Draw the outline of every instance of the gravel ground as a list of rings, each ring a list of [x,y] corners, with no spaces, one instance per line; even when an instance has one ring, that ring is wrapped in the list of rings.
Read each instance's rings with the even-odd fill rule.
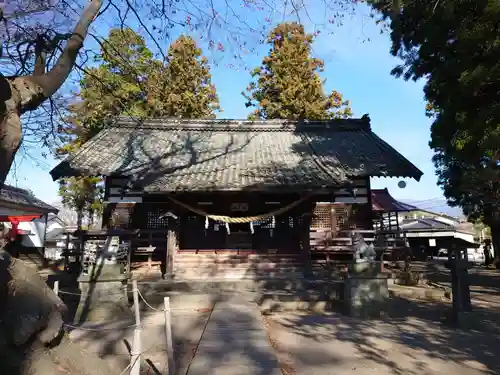
[[[282,375],[334,375],[338,374],[377,375],[439,375],[449,373],[459,373],[463,375],[491,375],[500,373],[500,360],[497,355],[500,344],[500,335],[475,331],[466,331],[448,327],[441,322],[443,315],[443,306],[438,303],[397,299],[387,317],[381,320],[359,320],[335,314],[280,313],[266,317],[266,324],[271,342],[282,365]]]
[[[75,329],[71,331],[70,336],[73,341],[79,344],[85,349],[111,362],[116,371],[117,375],[129,364],[130,360],[129,350],[133,342],[133,329],[129,327],[134,322],[128,321],[99,325],[88,325],[83,329]],[[188,366],[192,359],[197,345],[209,315],[208,311],[191,309],[172,311],[172,329],[176,367],[175,375],[184,375]],[[165,375],[167,358],[164,319],[163,312],[145,314],[141,319],[142,329],[141,337],[142,345],[142,352],[141,375]]]

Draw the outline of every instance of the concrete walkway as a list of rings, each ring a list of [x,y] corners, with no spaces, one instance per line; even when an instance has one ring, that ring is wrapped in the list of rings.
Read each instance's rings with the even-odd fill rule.
[[[230,296],[226,300],[217,302],[207,324],[194,358],[188,371],[187,375],[280,375],[279,365],[274,351],[269,342],[268,336],[263,326],[263,320],[256,303],[242,296]]]

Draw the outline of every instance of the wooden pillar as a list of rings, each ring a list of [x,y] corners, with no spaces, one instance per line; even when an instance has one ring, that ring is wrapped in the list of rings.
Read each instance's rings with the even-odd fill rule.
[[[306,266],[305,269],[305,276],[309,276],[312,275],[312,261],[310,243],[310,228],[312,220],[312,212],[310,213],[303,214],[301,222],[300,234],[301,250],[301,254],[304,260]]]
[[[464,249],[457,247],[454,243],[451,248],[455,255],[455,259],[453,259],[451,263],[452,285],[452,296],[453,310],[456,317],[458,313],[470,311],[471,309],[470,289],[469,287],[467,258],[462,256]]]

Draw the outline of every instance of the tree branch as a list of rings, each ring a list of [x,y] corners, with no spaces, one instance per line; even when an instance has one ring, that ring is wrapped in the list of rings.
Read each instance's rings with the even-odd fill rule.
[[[37,38],[35,44],[35,63],[33,75],[36,76],[41,76],[46,73],[45,72],[46,56],[45,47],[45,43],[44,39],[42,35],[37,35]]]
[[[102,0],[91,0],[85,9],[82,15],[66,45],[53,68],[49,71],[41,76],[22,77],[19,78],[35,85],[30,91],[32,95],[28,98],[23,98],[21,105],[21,113],[31,110],[39,105],[58,90],[62,85],[69,75],[77,57],[79,51],[87,34],[89,26],[97,15],[102,5]]]

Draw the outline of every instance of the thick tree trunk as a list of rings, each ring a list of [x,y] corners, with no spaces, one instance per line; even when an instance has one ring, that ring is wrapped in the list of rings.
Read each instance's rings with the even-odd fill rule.
[[[57,91],[68,77],[75,62],[78,53],[88,32],[88,28],[99,11],[103,0],[91,0],[82,15],[59,58],[53,68],[45,74],[41,74],[41,70],[38,65],[33,76],[21,77],[5,77],[0,74],[0,188],[2,187],[13,162],[16,153],[20,145],[22,134],[20,119],[22,113],[35,109]]]
[[[65,310],[64,304],[47,286],[44,281],[37,273],[35,269],[29,266],[24,262],[13,258],[4,251],[0,249],[0,322],[0,374],[19,375],[105,375],[117,373],[110,369],[106,362],[91,354],[86,352],[70,341],[63,331],[63,322],[62,315]]]
[[[20,117],[17,111],[16,98],[12,98],[3,101],[3,107],[1,102],[0,105],[0,112],[3,108],[4,113],[0,115],[0,190],[8,174],[16,153],[20,146],[22,137],[22,133]],[[0,83],[0,90],[6,89],[11,92],[11,96],[15,94],[12,85],[4,78],[0,76],[0,80],[5,79],[4,84]]]
[[[37,273],[35,269],[28,266],[23,262],[13,258],[0,247],[0,374],[19,375],[104,375],[116,373],[107,366],[105,361],[100,360],[94,355],[85,352],[70,342],[67,336],[62,335],[64,305]],[[32,77],[5,77],[0,74],[0,188],[2,188],[22,139],[21,114],[34,109],[58,90],[67,78],[75,62],[79,50],[87,33],[88,28],[100,9],[103,0],[91,0],[81,17],[57,62],[49,72],[43,73],[39,63]],[[53,346],[50,350],[48,345]]]

